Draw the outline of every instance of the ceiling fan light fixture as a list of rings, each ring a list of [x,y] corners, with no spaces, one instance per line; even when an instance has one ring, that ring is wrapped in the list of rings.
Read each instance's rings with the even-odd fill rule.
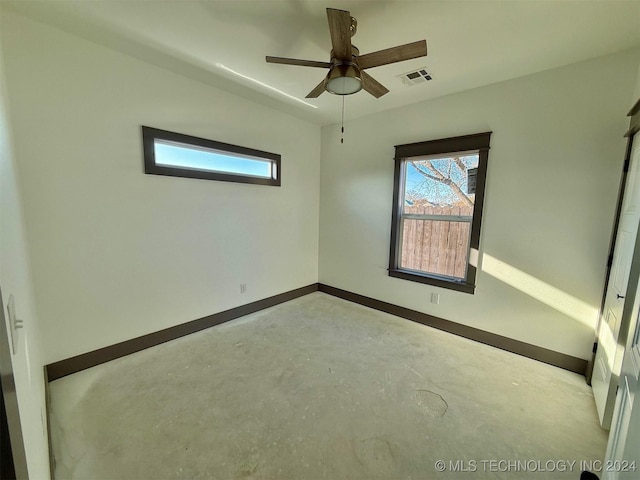
[[[327,76],[326,89],[330,93],[338,95],[349,95],[359,92],[362,88],[362,81],[359,68],[353,64],[342,64],[340,65],[334,65],[330,70]]]

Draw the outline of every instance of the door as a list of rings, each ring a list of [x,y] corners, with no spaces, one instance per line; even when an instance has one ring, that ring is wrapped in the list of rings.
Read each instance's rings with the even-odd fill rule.
[[[601,425],[606,429],[610,427],[615,405],[616,392],[623,358],[625,338],[620,342],[621,324],[632,259],[640,217],[640,142],[634,142],[627,179],[614,250],[613,260],[603,309],[597,333],[598,347],[595,358],[592,382],[594,396]]]
[[[640,313],[640,285],[639,285],[632,316],[633,320],[628,341],[626,347],[622,367],[613,422],[608,444],[605,464],[603,468],[603,479],[636,479],[640,477],[640,322],[637,318]]]
[[[2,418],[0,419],[2,431],[0,448],[1,452],[2,464],[0,470],[0,478],[28,478],[28,474],[22,429],[20,422],[19,409],[17,400],[13,368],[11,357],[11,348],[6,320],[4,313],[4,304],[2,300],[2,292],[0,291],[0,394],[2,398]]]

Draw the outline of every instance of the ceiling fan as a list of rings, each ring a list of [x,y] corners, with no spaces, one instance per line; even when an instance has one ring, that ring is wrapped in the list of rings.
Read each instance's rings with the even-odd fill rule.
[[[348,95],[356,93],[363,89],[378,99],[390,91],[363,70],[379,66],[403,61],[427,55],[426,39],[419,41],[374,52],[363,55],[359,55],[359,50],[351,42],[351,38],[357,31],[357,21],[351,15],[349,11],[327,8],[327,14],[332,46],[330,62],[325,62],[266,56],[266,62],[273,63],[323,68],[328,68],[329,72],[323,80],[308,94],[305,98],[316,98],[325,91],[339,95]]]

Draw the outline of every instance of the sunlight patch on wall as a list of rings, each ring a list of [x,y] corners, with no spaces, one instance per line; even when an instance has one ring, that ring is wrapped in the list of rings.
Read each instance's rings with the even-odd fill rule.
[[[238,72],[220,63],[216,63],[217,67],[239,77],[254,83],[260,86],[270,90],[288,98],[295,101],[315,109],[319,108],[317,106],[304,101],[272,86],[264,83],[258,80]]]
[[[514,267],[484,253],[482,263],[482,270],[497,279],[549,306],[590,328],[595,329],[598,309],[575,297]]]

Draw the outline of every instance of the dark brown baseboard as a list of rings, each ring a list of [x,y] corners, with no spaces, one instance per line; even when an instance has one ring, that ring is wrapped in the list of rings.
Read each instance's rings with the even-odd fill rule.
[[[488,345],[584,375],[587,367],[587,361],[582,359],[447,320],[414,310],[323,284],[312,284],[307,286],[182,324],[50,364],[45,367],[47,380],[51,381],[107,362],[229,321],[314,292],[319,291],[390,314]]]
[[[188,322],[86,353],[53,363],[45,366],[49,382],[60,378],[98,365],[134,353],[229,321],[270,307],[319,290],[316,283],[267,298]]]
[[[536,360],[583,375],[585,374],[587,366],[587,360],[582,359],[485,331],[457,323],[414,310],[389,303],[323,284],[319,284],[319,291],[353,302],[387,313],[469,339]]]

